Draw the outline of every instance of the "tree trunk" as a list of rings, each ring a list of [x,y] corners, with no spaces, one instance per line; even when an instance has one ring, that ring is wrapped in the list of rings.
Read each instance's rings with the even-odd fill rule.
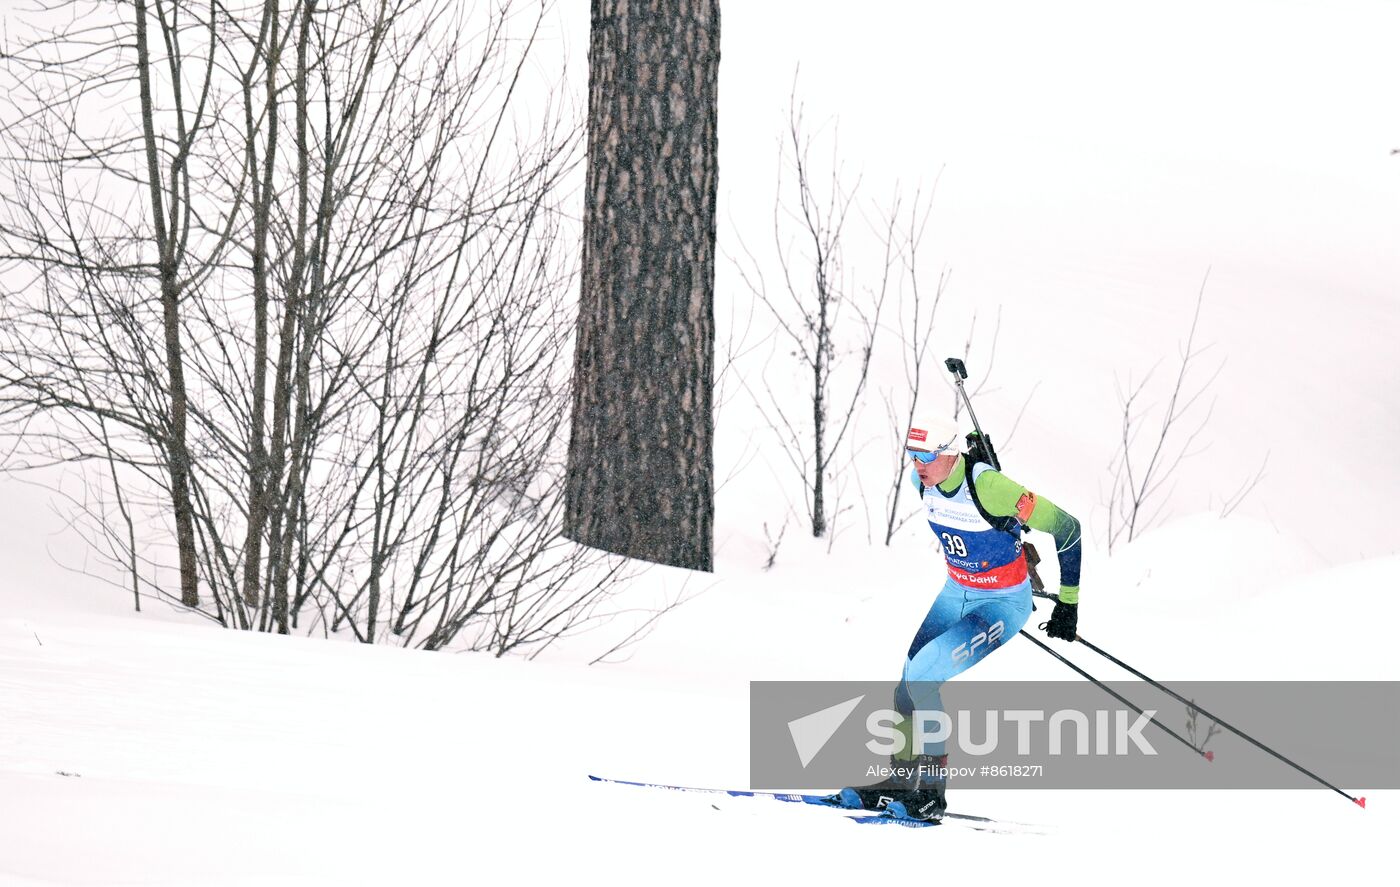
[[[192,503],[190,497],[190,460],[187,439],[187,393],[184,378],[179,309],[180,291],[177,275],[177,238],[173,229],[178,222],[178,184],[172,179],[170,191],[170,228],[167,228],[154,123],[150,57],[146,25],[147,9],[144,0],[135,0],[139,84],[144,145],[157,250],[169,399],[169,420],[164,440],[177,540],[182,605],[192,607],[199,606],[198,577]]]
[[[581,295],[576,347],[573,414],[566,486],[565,534],[578,542],[635,558],[706,571],[712,566],[713,473],[712,444],[713,292],[717,163],[718,0],[593,0],[590,54],[589,134]]]
[[[251,79],[244,82],[246,155],[248,173],[256,179],[251,185],[254,217],[252,265],[254,312],[253,373],[250,425],[248,522],[245,546],[243,592],[245,605],[251,609],[261,605],[260,577],[263,567],[262,546],[269,507],[267,486],[269,457],[266,441],[266,389],[267,385],[269,288],[268,243],[272,205],[277,198],[272,189],[272,176],[275,169],[278,124],[276,72],[279,49],[279,10],[276,0],[270,0],[263,8],[263,33],[270,33],[265,43],[258,43],[249,64],[249,79],[256,70],[260,56],[265,55],[267,139],[264,159],[260,170],[257,154],[257,127]]]

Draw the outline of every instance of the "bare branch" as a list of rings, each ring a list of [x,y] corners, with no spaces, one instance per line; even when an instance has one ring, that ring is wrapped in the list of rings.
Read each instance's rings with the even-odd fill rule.
[[[1120,386],[1118,391],[1121,408],[1119,448],[1109,468],[1112,479],[1106,504],[1108,512],[1107,544],[1110,552],[1123,535],[1129,543],[1139,533],[1150,527],[1164,514],[1172,492],[1162,487],[1169,482],[1175,483],[1176,473],[1183,460],[1194,454],[1192,447],[1209,422],[1214,407],[1210,408],[1182,440],[1179,431],[1181,421],[1213,385],[1223,368],[1223,361],[1205,381],[1188,393],[1185,380],[1192,364],[1207,348],[1195,349],[1195,342],[1209,269],[1199,290],[1186,340],[1180,351],[1175,380],[1156,427],[1156,433],[1144,458],[1137,445],[1143,413],[1134,408],[1145,391],[1156,366],[1134,387],[1129,379],[1127,392]]]

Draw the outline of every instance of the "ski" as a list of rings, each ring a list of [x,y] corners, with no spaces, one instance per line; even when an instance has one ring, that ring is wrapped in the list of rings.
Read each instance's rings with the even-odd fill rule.
[[[885,813],[873,813],[847,817],[850,821],[863,825],[892,825],[910,828],[922,828],[942,825],[942,821],[927,821],[895,816]],[[967,822],[967,826],[980,830],[994,830],[975,822]],[[964,823],[956,817],[950,817],[956,822]]]
[[[838,807],[825,802],[826,795],[698,787],[617,779],[589,774],[589,779],[595,782],[687,793],[721,795],[738,798],[768,799],[785,803],[805,804],[845,813],[850,821],[864,825],[896,825],[913,828],[936,827],[939,823],[894,816],[887,813],[867,812]],[[996,820],[987,817],[950,811],[944,813],[943,819],[978,830],[1008,833],[1034,831],[1039,828],[1031,824]]]

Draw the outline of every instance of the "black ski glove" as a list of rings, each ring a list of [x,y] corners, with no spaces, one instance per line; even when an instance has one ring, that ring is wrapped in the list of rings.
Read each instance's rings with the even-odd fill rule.
[[[1061,601],[1057,601],[1048,622],[1043,626],[1050,637],[1072,642],[1076,640],[1077,624],[1077,603],[1068,603]]]

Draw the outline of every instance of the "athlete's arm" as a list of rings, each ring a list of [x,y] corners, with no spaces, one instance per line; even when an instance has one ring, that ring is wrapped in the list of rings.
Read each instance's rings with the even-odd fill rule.
[[[1068,603],[1077,603],[1080,579],[1081,549],[1081,527],[1077,519],[1048,500],[1031,492],[995,469],[988,468],[975,474],[976,491],[979,500],[989,513],[998,516],[1015,516],[1025,525],[1053,536],[1056,542],[1061,581],[1059,600]]]

